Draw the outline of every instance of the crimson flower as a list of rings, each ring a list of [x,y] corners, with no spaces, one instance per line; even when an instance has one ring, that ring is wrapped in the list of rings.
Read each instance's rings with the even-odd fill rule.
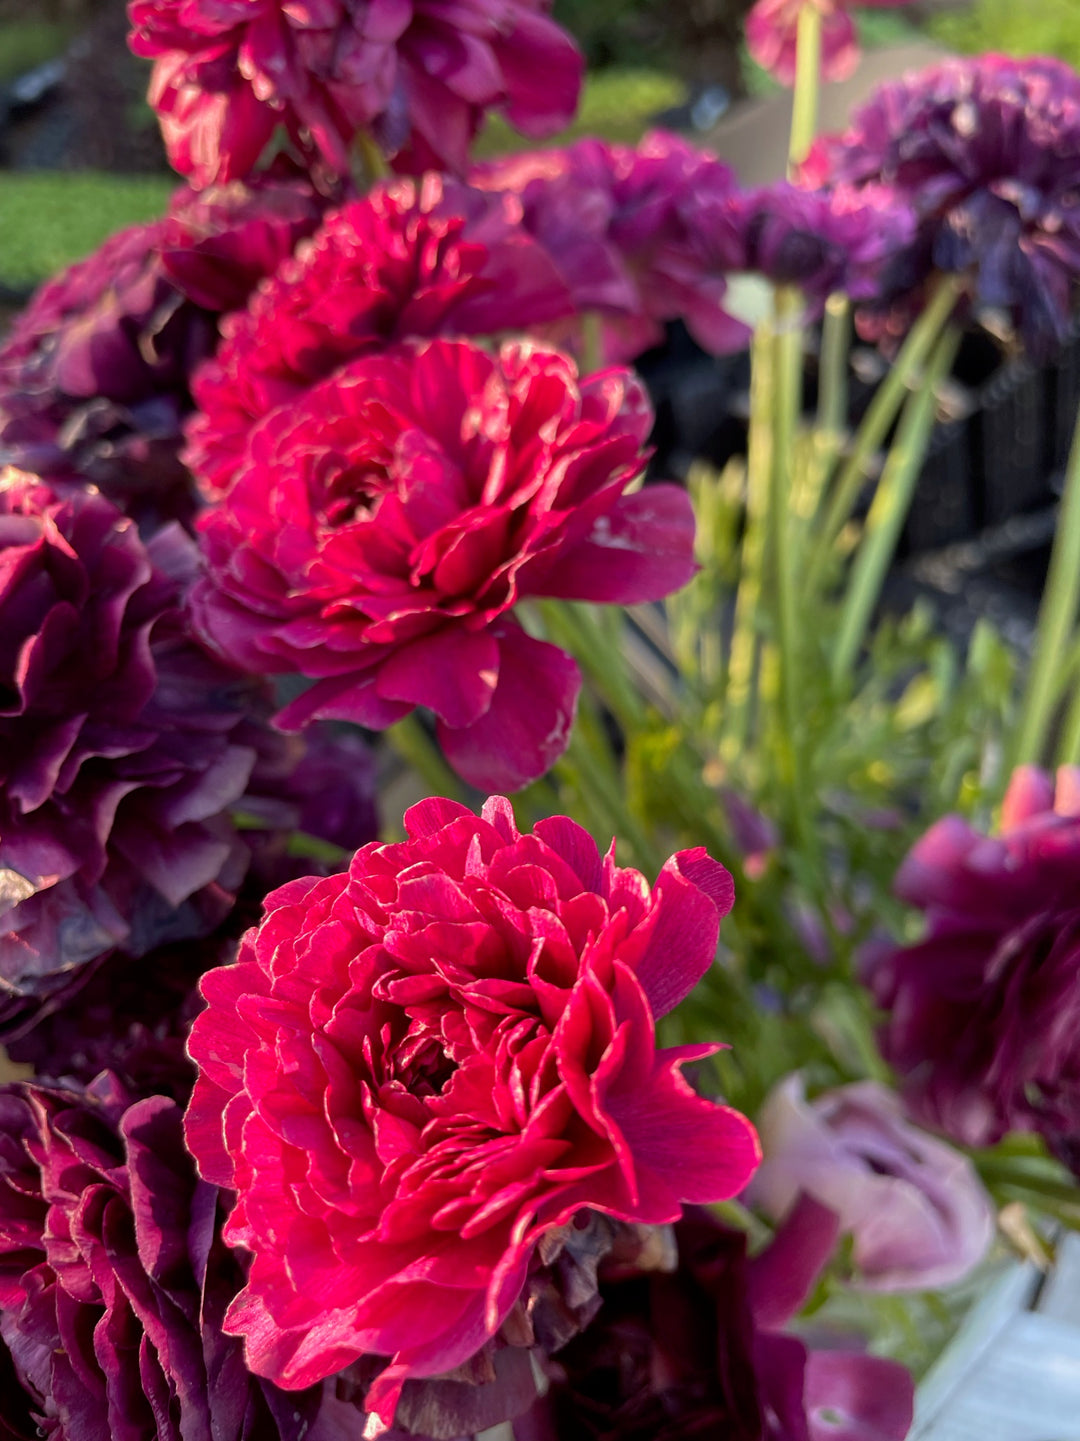
[[[550,1244],[593,1212],[657,1226],[677,1219],[683,1202],[711,1202],[738,1193],[758,1162],[757,1138],[745,1117],[696,1095],[679,1072],[685,1063],[712,1054],[713,1045],[656,1050],[654,1024],[685,996],[714,960],[720,918],[733,903],[731,876],[699,847],[667,861],[652,892],[642,875],[601,857],[590,836],[565,816],[538,822],[533,834],[519,834],[508,802],[496,796],[478,817],[456,802],[428,799],[406,813],[406,842],[359,850],[346,875],[292,882],[268,898],[264,921],[243,940],[237,965],[210,972],[202,986],[208,1006],[195,1022],[189,1048],[201,1071],[186,1119],[186,1138],[204,1177],[238,1193],[224,1238],[252,1253],[247,1286],[228,1311],[227,1330],[245,1336],[248,1366],[288,1388],[306,1386],[367,1355],[390,1358],[367,1392],[367,1406],[389,1425],[405,1381],[453,1372],[495,1341],[505,1326],[529,1326],[516,1303]]]
[[[1031,766],[1015,772],[1002,808],[1000,834],[986,837],[956,815],[942,819],[916,844],[898,873],[895,888],[900,897],[924,912],[927,923],[925,938],[911,946],[878,948],[867,957],[866,980],[876,1000],[888,1014],[881,1039],[884,1054],[904,1079],[908,1103],[916,1116],[970,1146],[991,1144],[1009,1130],[1037,1130],[1076,1159],[1080,1148],[1080,769],[1062,767],[1056,780]]]
[[[580,380],[571,361],[557,352],[509,343],[496,356],[462,341],[399,346],[357,361],[267,418],[252,436],[245,465],[227,496],[200,521],[207,571],[190,596],[195,625],[224,656],[254,674],[294,672],[317,681],[279,715],[279,725],[295,729],[316,718],[349,720],[378,730],[423,705],[439,716],[439,740],[453,768],[481,789],[516,789],[546,771],[567,746],[580,679],[575,663],[557,647],[526,635],[509,613],[526,596],[556,596],[624,604],[659,598],[686,583],[693,573],[693,512],[685,492],[671,484],[623,494],[645,464],[642,445],[652,419],[643,389],[628,371],[611,370]]]
[[[252,427],[269,411],[288,402],[350,360],[402,339],[440,334],[479,335],[522,329],[571,314],[574,306],[566,286],[543,249],[522,230],[520,204],[511,196],[490,196],[440,176],[428,175],[420,182],[400,180],[375,187],[366,197],[333,213],[309,243],[254,294],[247,311],[226,318],[216,358],[199,371],[192,388],[201,413],[189,423],[187,460],[206,492],[212,496],[231,485]]]
[[[751,55],[756,62],[785,85],[792,85],[795,79],[798,23],[800,13],[806,5],[812,5],[820,12],[822,29],[822,75],[829,81],[846,79],[858,64],[859,52],[856,26],[849,12],[850,0],[757,0],[746,20],[746,42]],[[913,0],[858,0],[859,4],[874,8],[896,8],[913,3]]]
[[[130,0],[130,44],[135,53],[155,61],[148,98],[159,116],[171,164],[197,186],[250,175],[279,125],[312,162],[319,158],[337,176],[349,175],[349,148],[357,133],[373,131],[382,146],[410,168],[464,170],[469,145],[488,110],[498,108],[515,127],[534,137],[556,133],[574,117],[583,61],[571,39],[547,16],[547,0],[323,0],[299,5],[267,0],[222,4],[215,0]]]

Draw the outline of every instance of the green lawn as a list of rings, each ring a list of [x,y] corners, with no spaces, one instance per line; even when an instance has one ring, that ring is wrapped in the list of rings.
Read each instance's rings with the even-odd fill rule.
[[[611,69],[594,73],[586,79],[578,115],[569,128],[549,141],[537,142],[520,135],[498,117],[493,117],[482,133],[475,149],[480,158],[532,148],[538,144],[558,145],[591,133],[612,141],[636,143],[648,129],[656,113],[683,103],[686,98],[686,89],[682,82],[668,73],[647,69]]]

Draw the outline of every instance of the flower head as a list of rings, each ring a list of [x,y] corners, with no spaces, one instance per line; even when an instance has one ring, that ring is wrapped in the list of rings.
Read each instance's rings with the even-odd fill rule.
[[[884,86],[855,114],[851,130],[819,142],[806,165],[806,178],[816,183],[886,186],[916,213],[917,239],[882,302],[899,304],[901,315],[890,328],[906,325],[911,294],[932,269],[966,275],[976,304],[1009,314],[1031,349],[1041,353],[1064,335],[1080,270],[1080,77],[1064,63],[1048,59],[1021,60],[992,55],[946,62]]]
[[[827,81],[844,80],[854,71],[859,59],[857,29],[849,11],[850,0],[756,0],[746,20],[747,46],[754,60],[783,84],[791,86],[795,81],[799,14],[806,4],[811,4],[820,12],[822,32],[822,74]],[[875,8],[896,8],[913,3],[913,0],[859,0],[860,4]]]
[[[577,105],[583,60],[570,39],[548,16],[546,0],[328,0],[300,5],[264,0],[222,6],[211,0],[130,0],[131,49],[155,62],[148,98],[159,116],[171,164],[197,186],[250,176],[279,125],[313,164],[318,159],[336,176],[348,176],[350,146],[359,132],[373,132],[386,150],[410,168],[464,170],[469,145],[489,109],[500,109],[515,127],[532,136],[552,134],[571,121]]]
[[[318,681],[280,714],[279,723],[293,729],[322,716],[382,729],[423,704],[439,717],[439,739],[452,766],[478,787],[516,789],[547,770],[567,744],[579,682],[576,665],[560,649],[528,636],[509,615],[519,598],[539,595],[627,603],[659,598],[685,583],[693,573],[693,513],[684,491],[670,484],[623,494],[644,463],[642,444],[652,418],[642,388],[629,372],[612,370],[580,380],[571,361],[557,352],[509,343],[496,355],[464,342],[435,341],[392,348],[354,362],[267,418],[250,439],[245,467],[225,498],[200,521],[208,570],[190,599],[197,626],[221,653],[252,673],[295,672]]]
[[[520,329],[572,313],[571,296],[548,256],[520,227],[520,207],[511,197],[489,196],[443,177],[428,175],[420,182],[400,180],[383,185],[331,215],[310,242],[254,294],[247,311],[227,318],[217,356],[201,370],[192,387],[201,413],[189,425],[188,461],[209,495],[228,488],[241,461],[250,430],[268,411],[287,403],[349,361],[398,340],[447,333],[478,335]]]
[[[511,156],[475,167],[469,178],[474,185],[520,197],[525,227],[550,254],[569,287],[577,315],[593,312],[603,319],[603,358],[609,363],[628,362],[663,339],[663,322],[681,317],[702,347],[715,353],[741,348],[744,328],[722,310],[726,284],[724,269],[694,243],[697,208],[727,198],[734,189],[734,174],[715,157],[668,133],[652,132],[636,148],[587,138],[560,149]],[[549,332],[562,343],[571,332],[565,323]]]
[[[182,418],[191,407],[189,386],[192,369],[213,352],[217,339],[216,315],[243,304],[256,281],[273,270],[317,224],[322,207],[306,182],[268,179],[216,188],[198,197],[185,188],[175,194],[165,219],[119,232],[94,253],[42,287],[15,323],[0,353],[0,460],[52,478],[90,480],[119,504],[145,518],[191,514],[190,482],[177,458]]]
[[[900,1100],[892,1090],[871,1081],[848,1085],[806,1102],[801,1076],[793,1074],[775,1088],[758,1119],[765,1159],[746,1196],[775,1221],[789,1212],[801,1194],[810,1194],[837,1214],[842,1231],[852,1236],[856,1286],[883,1291],[938,1288],[961,1280],[984,1258],[995,1233],[994,1209],[968,1158],[904,1120]]]
[[[677,1219],[683,1201],[713,1201],[741,1190],[757,1162],[756,1138],[743,1116],[697,1096],[680,1074],[683,1063],[712,1053],[711,1045],[656,1050],[653,1027],[693,986],[714,959],[719,922],[733,901],[730,876],[699,848],[667,861],[652,892],[639,873],[619,868],[567,817],[540,821],[532,834],[519,834],[507,801],[494,797],[479,818],[453,801],[427,799],[407,813],[405,843],[363,848],[343,876],[293,882],[268,899],[265,920],[244,939],[237,965],[209,973],[202,984],[208,1007],[196,1021],[189,1046],[200,1070],[185,1135],[205,1177],[238,1193],[225,1238],[253,1253],[247,1287],[230,1309],[227,1327],[245,1336],[248,1365],[287,1387],[306,1386],[364,1355],[390,1358],[367,1392],[367,1406],[389,1424],[405,1380],[451,1373],[527,1314],[515,1307],[549,1244],[594,1210],[623,1221],[659,1225]]]
[[[164,528],[145,546],[130,519],[91,489],[61,495],[35,478],[10,470],[0,475],[0,945],[0,1022],[9,1025],[78,977],[80,969],[117,945],[132,954],[213,928],[227,911],[248,859],[227,813],[244,792],[255,759],[250,686],[191,641],[177,606],[178,594],[194,568],[194,546],[176,527]]]
[[[986,837],[956,815],[938,821],[914,847],[897,875],[896,893],[926,914],[926,936],[916,945],[885,948],[868,956],[866,979],[877,1002],[889,1013],[881,1038],[884,1054],[903,1076],[909,1104],[919,1117],[967,1145],[988,1145],[1010,1130],[1039,1130],[1056,1143],[1080,1134],[1080,770],[1063,768],[1056,779],[1030,766],[1015,772],[1002,810],[1000,834]]]
[[[11,1084],[0,1090],[0,1333],[19,1383],[4,1392],[4,1419],[15,1419],[19,1405],[49,1441],[174,1441],[178,1435],[240,1441],[256,1435],[269,1441],[331,1441],[319,1419],[321,1390],[286,1395],[245,1371],[239,1344],[220,1330],[223,1311],[240,1283],[239,1269],[216,1233],[219,1202],[215,1189],[197,1178],[184,1148],[180,1110],[173,1100],[157,1096],[132,1103],[106,1074],[87,1090]]]

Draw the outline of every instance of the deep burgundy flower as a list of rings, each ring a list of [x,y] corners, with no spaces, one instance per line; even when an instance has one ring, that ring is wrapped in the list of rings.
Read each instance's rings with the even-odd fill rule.
[[[254,673],[294,672],[318,681],[279,715],[280,725],[295,729],[320,716],[383,729],[422,704],[439,716],[439,740],[453,767],[480,789],[516,789],[546,771],[567,745],[580,678],[574,661],[555,646],[529,637],[509,614],[519,598],[539,595],[624,603],[657,599],[686,583],[693,573],[693,512],[685,492],[671,484],[623,494],[645,463],[642,445],[652,419],[643,389],[631,373],[612,369],[580,381],[571,361],[557,352],[509,343],[496,355],[464,342],[436,341],[390,349],[353,363],[266,419],[250,440],[245,466],[226,498],[200,521],[208,570],[190,597],[195,623],[225,657]]]
[[[868,957],[867,980],[876,1001],[889,1013],[881,1038],[884,1054],[902,1075],[909,1104],[918,1117],[968,1145],[988,1145],[1010,1130],[1040,1130],[1054,1142],[1080,1136],[1080,771],[1067,767],[1058,772],[1057,787],[1045,772],[1026,766],[1015,773],[1002,810],[1000,834],[989,838],[955,815],[937,822],[912,849],[894,884],[900,897],[926,913],[926,936],[919,944],[880,950]]]
[[[80,969],[116,946],[137,956],[161,944],[208,931],[227,913],[248,859],[226,812],[242,796],[256,759],[251,686],[191,641],[176,603],[195,566],[195,548],[177,527],[162,528],[146,546],[131,521],[92,489],[61,496],[33,477],[9,470],[0,474],[0,991],[0,1022],[9,1026],[77,977]]]
[[[900,316],[888,328],[901,331],[910,315],[910,295],[933,269],[967,275],[976,304],[1009,314],[1031,349],[1040,354],[1065,334],[1080,270],[1080,76],[1061,62],[1048,59],[1020,60],[993,55],[947,62],[881,87],[856,114],[849,132],[819,141],[806,166],[806,179],[818,184],[885,185],[914,210],[918,221],[917,241],[882,300],[899,304]]]
[[[776,1221],[790,1212],[801,1194],[808,1194],[837,1213],[842,1230],[852,1238],[853,1285],[880,1291],[927,1290],[954,1284],[970,1273],[985,1257],[996,1232],[995,1209],[968,1158],[905,1120],[899,1095],[888,1087],[869,1081],[844,1086],[807,1101],[802,1077],[795,1073],[775,1087],[758,1117],[764,1160],[744,1198]]]
[[[154,1096],[132,1104],[112,1079],[104,1075],[88,1091],[19,1084],[0,1088],[0,1334],[12,1358],[22,1397],[4,1390],[4,1416],[28,1410],[48,1441],[178,1441],[179,1436],[220,1441],[331,1441],[335,1433],[319,1418],[321,1390],[286,1395],[245,1371],[240,1345],[221,1331],[223,1311],[242,1280],[217,1231],[219,1200],[216,1189],[197,1178],[183,1144],[181,1112],[173,1100]]]
[[[182,418],[191,407],[189,388],[192,369],[215,350],[218,314],[243,304],[256,281],[272,271],[317,224],[323,207],[306,182],[268,179],[244,185],[221,186],[198,196],[184,188],[175,194],[165,219],[125,230],[43,287],[16,321],[0,353],[0,463],[12,463],[50,478],[89,478],[121,506],[151,516],[191,513],[190,481],[177,458]]]
[[[582,58],[570,38],[547,16],[548,0],[324,0],[300,5],[264,0],[222,5],[212,0],[130,0],[131,49],[155,61],[148,99],[159,115],[171,164],[197,186],[250,175],[279,125],[313,162],[318,158],[337,176],[349,175],[351,144],[359,132],[373,132],[382,146],[410,168],[464,170],[470,143],[489,109],[500,109],[515,127],[534,137],[555,133],[573,119],[581,82]]]
[[[241,460],[251,427],[269,411],[289,401],[351,360],[401,339],[439,334],[480,335],[522,329],[572,313],[572,298],[548,256],[520,227],[520,205],[511,197],[490,196],[442,177],[428,174],[421,183],[401,180],[382,185],[329,217],[310,243],[254,294],[247,311],[227,318],[216,359],[203,368],[192,387],[201,413],[190,422],[187,460],[209,495],[228,488]]]
[[[390,1359],[367,1393],[367,1406],[389,1424],[407,1378],[444,1375],[470,1360],[507,1327],[528,1324],[517,1304],[549,1242],[591,1209],[631,1223],[668,1224],[684,1202],[717,1200],[741,1190],[757,1161],[756,1137],[745,1117],[695,1095],[679,1068],[715,1050],[710,1045],[656,1051],[654,1022],[682,999],[714,960],[720,918],[733,902],[730,875],[698,848],[667,861],[652,893],[641,874],[620,868],[569,818],[553,818],[520,835],[507,801],[494,797],[479,818],[456,803],[432,798],[408,811],[404,844],[364,847],[343,876],[293,882],[268,899],[265,920],[244,939],[237,965],[210,973],[202,982],[208,1008],[195,1022],[189,1048],[201,1071],[186,1119],[186,1137],[205,1177],[239,1193],[225,1239],[253,1253],[247,1287],[230,1309],[226,1326],[245,1337],[248,1365],[287,1387],[303,1387],[368,1354]]]
[[[746,331],[722,309],[726,286],[724,267],[695,242],[697,207],[726,199],[734,189],[734,174],[715,157],[668,133],[652,132],[636,148],[588,138],[561,149],[512,156],[476,167],[469,176],[474,185],[520,196],[525,226],[551,255],[571,291],[578,314],[596,313],[603,320],[603,358],[610,363],[628,362],[663,339],[663,322],[681,317],[702,347],[717,354],[741,348]],[[563,325],[550,331],[552,338],[581,350],[580,322],[575,330]]]
[[[820,13],[822,30],[822,76],[831,81],[846,79],[853,71],[859,60],[857,30],[849,10],[850,0],[757,0],[746,19],[746,41],[750,54],[757,63],[786,85],[793,85],[795,78],[799,13],[806,4],[813,4]],[[858,4],[873,8],[896,8],[913,3],[913,0],[858,0]]]
[[[544,1401],[514,1429],[519,1441],[715,1441],[904,1441],[913,1418],[912,1378],[901,1365],[849,1350],[814,1350],[781,1329],[807,1299],[837,1240],[836,1216],[805,1196],[765,1250],[748,1261],[745,1236],[696,1208],[675,1226],[679,1268],[672,1274],[612,1279],[601,1285],[602,1307],[594,1323],[557,1355],[551,1367],[553,1385]]]

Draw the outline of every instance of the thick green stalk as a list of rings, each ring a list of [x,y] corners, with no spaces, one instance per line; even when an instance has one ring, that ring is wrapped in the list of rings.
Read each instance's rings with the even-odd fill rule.
[[[849,677],[864,639],[905,522],[925,458],[935,418],[937,386],[949,375],[959,342],[959,331],[953,327],[942,337],[931,358],[921,388],[909,397],[872,504],[844,597],[838,636],[834,647],[831,669],[834,682],[839,685]]]
[[[816,133],[821,75],[822,47],[822,15],[816,3],[803,3],[798,19],[796,67],[793,101],[792,123],[789,147],[789,176],[793,176],[809,153]]]
[[[806,578],[806,593],[812,596],[819,590],[835,541],[850,517],[866,479],[870,463],[883,444],[909,392],[919,384],[922,372],[955,307],[963,285],[959,277],[942,275],[939,280],[931,300],[910,331],[891,370],[876,392],[855,436],[851,451],[834,484],[825,517],[812,552]]]
[[[1033,656],[1009,757],[1009,770],[1017,765],[1040,762],[1054,710],[1057,676],[1066,656],[1076,622],[1080,593],[1080,421],[1078,417],[1052,552],[1049,571],[1039,611]]]
[[[363,178],[369,187],[390,175],[390,168],[385,156],[372,135],[367,130],[360,130],[356,135],[354,143],[363,167]]]

